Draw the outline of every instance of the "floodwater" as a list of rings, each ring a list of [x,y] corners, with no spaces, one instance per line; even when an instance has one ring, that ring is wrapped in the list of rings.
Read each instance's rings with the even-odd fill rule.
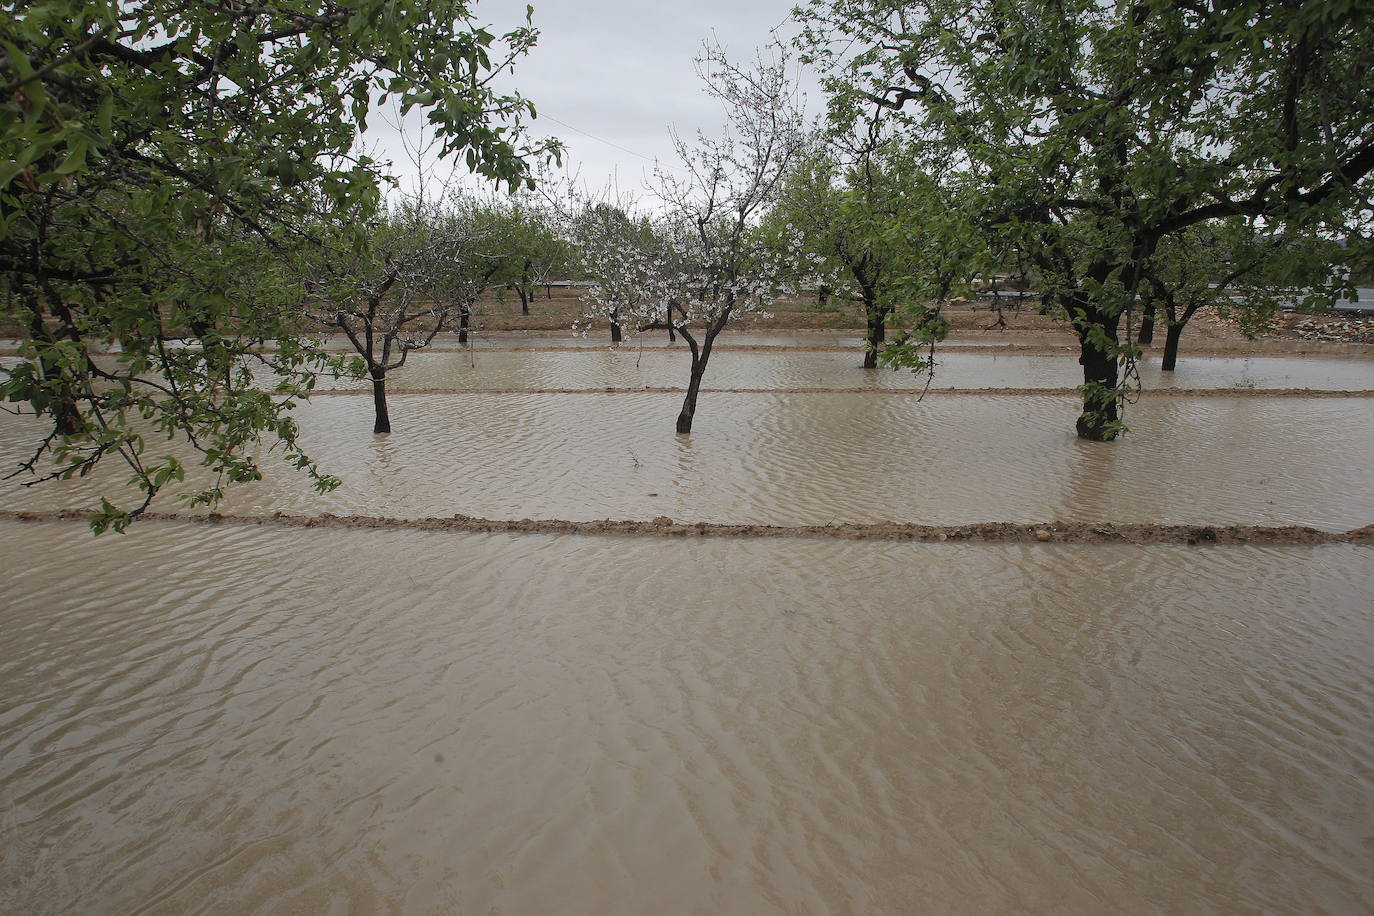
[[[845,350],[796,350],[783,347],[791,338],[773,339],[751,334],[748,342],[760,350],[722,349],[712,354],[704,384],[707,389],[794,389],[819,388],[891,390],[1013,388],[1074,388],[1083,381],[1075,358],[1051,354],[968,352],[942,345],[933,373],[862,368],[858,345]],[[690,360],[684,349],[566,345],[562,349],[527,350],[419,351],[411,354],[405,366],[388,374],[390,391],[437,389],[510,390],[625,388],[685,388]],[[1143,389],[1255,389],[1374,390],[1374,358],[1254,356],[1234,357],[1183,357],[1174,372],[1161,372],[1158,355],[1147,355],[1138,366]],[[322,377],[322,388],[364,388],[368,381]],[[18,363],[17,358],[0,356],[0,368]],[[564,345],[587,342],[563,339]]]
[[[1374,546],[1137,546],[519,535],[148,522],[94,540],[81,522],[0,523],[0,913],[366,912],[611,913],[1374,912]],[[672,435],[680,394],[515,392],[395,394],[392,436],[373,437],[370,397],[323,396],[297,409],[307,450],[346,484],[323,497],[270,457],[266,481],[231,489],[224,513],[673,520],[762,523],[1050,521],[1306,525],[1339,532],[1374,522],[1374,397],[1156,396],[1129,407],[1124,441],[1092,444],[1073,438],[1074,396],[820,391],[707,392],[690,438]],[[509,353],[431,354],[415,368],[442,380],[415,387],[632,387],[633,352]],[[711,362],[714,387],[859,387],[849,353],[721,351]],[[1370,388],[1361,360],[1222,360],[1187,386],[1285,387]],[[1073,385],[1074,359],[963,353],[936,376],[1009,377],[995,388]],[[92,477],[29,488],[0,483],[1,509],[90,508],[128,475],[108,461]],[[32,453],[35,421],[0,413],[0,462],[10,466]]]
[[[605,348],[597,350],[522,352],[414,352],[404,367],[388,376],[389,390],[463,388],[485,390],[593,389],[597,388],[686,387],[689,364],[686,352]],[[1182,359],[1174,373],[1160,372],[1158,356],[1141,361],[1140,375],[1143,388],[1296,388],[1338,390],[1374,390],[1374,359],[1273,357],[1205,357]],[[712,354],[704,384],[709,389],[789,389],[798,388],[923,389],[928,382],[926,374],[887,369],[863,370],[859,352],[794,351],[758,352],[723,350]],[[1075,359],[1062,356],[941,351],[929,386],[934,389],[1025,388],[1072,388],[1082,384],[1082,371]],[[362,387],[368,383],[324,380],[324,387]]]
[[[468,344],[459,343],[456,332],[440,334],[431,345],[442,350],[529,348],[605,349],[612,347],[607,327],[601,326],[588,334],[516,331],[479,332],[471,335]],[[814,330],[771,332],[726,329],[716,340],[715,347],[779,348],[835,347],[861,352],[865,339],[852,331]],[[638,336],[627,333],[620,347],[626,349],[670,348],[685,352],[687,345],[680,339],[671,342],[665,333],[653,332]],[[1013,346],[1026,340],[1018,335],[986,334],[981,336],[953,338],[940,343],[940,347],[993,346]],[[321,337],[327,349],[347,351],[353,347],[343,334]],[[1055,336],[1056,341],[1073,343],[1072,332]]]
[[[691,438],[672,433],[681,397],[670,393],[396,395],[391,402],[393,435],[373,437],[370,397],[350,395],[322,397],[298,410],[306,450],[346,485],[328,495],[315,494],[300,475],[271,460],[265,482],[232,488],[222,511],[261,514],[378,514],[399,517],[470,515],[493,518],[653,519],[789,525],[893,521],[924,523],[1083,521],[1238,524],[1300,524],[1343,531],[1374,521],[1374,489],[1367,485],[1369,456],[1374,453],[1374,398],[1167,398],[1143,400],[1126,412],[1133,433],[1117,443],[1083,443],[1071,433],[1080,406],[1073,396],[874,395],[815,393],[704,394]],[[112,461],[91,478],[25,489],[10,484],[1,492],[7,509],[89,508],[128,475]],[[0,461],[10,465],[32,451],[33,427],[22,419],[0,415]]]
[[[0,523],[0,553],[27,563],[3,565],[0,622],[0,912],[338,912],[607,913],[1367,912],[1374,904],[1374,703],[1368,664],[1374,653],[1374,549],[1001,546],[639,539],[263,529],[152,523],[134,536],[93,539],[78,525]]]

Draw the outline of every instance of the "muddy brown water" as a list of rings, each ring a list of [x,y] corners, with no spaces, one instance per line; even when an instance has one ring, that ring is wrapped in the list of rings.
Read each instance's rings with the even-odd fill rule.
[[[601,349],[611,347],[608,329],[602,328],[595,333],[504,331],[473,333],[466,344],[459,342],[456,332],[441,333],[431,344],[432,350],[484,350],[518,348]],[[865,341],[858,331],[818,330],[793,330],[775,333],[726,330],[717,340],[717,347],[784,348],[807,347],[837,347],[860,351]],[[1041,333],[983,334],[951,338],[941,343],[941,347],[988,346],[1013,346],[1050,340],[1056,345],[1068,345],[1075,341],[1071,333]],[[670,341],[663,333],[647,333],[640,338],[628,334],[621,346],[625,348],[674,348],[685,350],[687,345],[680,340]],[[316,336],[326,349],[346,352],[352,350],[352,343],[342,334]],[[15,338],[0,338],[0,354],[18,350],[24,342]]]
[[[709,394],[702,398],[695,432],[688,439],[671,434],[681,397],[670,394],[512,394],[397,395],[392,402],[393,435],[374,438],[369,397],[324,397],[298,410],[306,446],[324,468],[345,478],[344,488],[319,496],[297,475],[269,457],[267,481],[231,489],[224,512],[428,517],[461,514],[492,518],[641,519],[794,525],[895,521],[928,524],[1049,521],[1305,525],[1339,532],[1374,522],[1374,489],[1368,485],[1368,461],[1374,450],[1374,398],[1147,399],[1128,409],[1133,434],[1118,443],[1082,443],[1071,432],[1078,407],[1074,397],[888,396],[878,398],[839,393]],[[128,475],[111,461],[92,478],[27,489],[8,484],[1,493],[8,510],[92,507]],[[35,428],[23,418],[0,415],[0,461],[9,464],[29,454]]]
[[[350,912],[609,913],[1367,912],[1374,904],[1374,710],[1368,661],[1374,656],[1374,548],[1169,548],[677,541],[360,531],[290,531],[151,523],[129,537],[92,539],[78,523],[0,524],[0,829],[0,912]]]
[[[1374,896],[1374,547],[965,544],[564,536],[139,523],[129,536],[92,539],[81,522],[0,523],[0,913],[364,912],[607,913],[1370,912]],[[346,486],[323,497],[270,463],[267,481],[231,491],[226,513],[654,519],[795,525],[894,521],[939,524],[1049,521],[1304,525],[1337,532],[1374,522],[1374,398],[1165,397],[1130,407],[1131,436],[1110,445],[1073,439],[1074,397],[776,392],[704,394],[693,436],[672,436],[676,394],[397,394],[390,437],[372,437],[368,397],[322,397],[298,410],[307,446]],[[452,387],[578,387],[579,372],[629,376],[624,353],[478,353],[480,385],[451,380],[465,356],[440,353],[416,367]],[[847,387],[849,353],[719,353],[720,387]],[[3,510],[90,506],[127,476],[110,462],[91,478],[32,489],[0,485]],[[1364,387],[1333,360],[1247,362],[1256,387]],[[979,356],[967,365],[1026,387],[1057,385],[1074,363]],[[0,414],[0,463],[28,456],[36,424]],[[1180,385],[1247,388],[1237,359]]]
[[[822,388],[884,390],[1014,388],[1072,388],[1082,383],[1081,369],[1071,356],[1048,354],[961,352],[953,345],[940,351],[933,376],[889,369],[863,370],[857,350],[784,350],[719,350],[711,358],[704,385],[709,389],[789,389]],[[686,387],[688,355],[681,350],[586,347],[538,351],[417,352],[387,378],[390,390],[463,388],[480,390]],[[1235,356],[1185,357],[1174,372],[1160,372],[1158,355],[1147,355],[1139,365],[1140,382],[1145,389],[1265,389],[1374,390],[1374,359],[1331,357]],[[367,381],[323,378],[321,388],[364,388]],[[766,348],[771,338],[749,337],[750,347]],[[0,357],[0,367],[18,362],[14,357]]]
[[[1072,388],[1082,383],[1081,369],[1074,359],[1059,355],[964,353],[952,349],[940,353],[934,375],[887,369],[863,370],[856,352],[792,351],[778,353],[722,350],[711,357],[704,385],[712,389],[870,388],[875,389],[952,389],[1005,388]],[[686,387],[688,366],[685,353],[602,348],[563,352],[416,353],[388,378],[391,390],[442,388],[500,389]],[[1141,361],[1140,380],[1145,389],[1171,388],[1234,389],[1305,388],[1333,390],[1374,390],[1374,360],[1349,358],[1253,357],[1199,357],[1181,360],[1175,372],[1161,373],[1157,356]],[[368,383],[344,380],[322,382],[327,387],[362,387]]]

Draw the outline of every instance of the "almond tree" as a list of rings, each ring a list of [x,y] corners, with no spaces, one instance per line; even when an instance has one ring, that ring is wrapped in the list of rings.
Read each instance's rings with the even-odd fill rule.
[[[1305,228],[1367,209],[1374,161],[1374,99],[1365,87],[1374,44],[1367,3],[1347,0],[1282,3],[1157,0],[809,0],[802,12],[808,54],[828,68],[831,119],[845,129],[876,118],[891,124],[926,162],[952,164],[979,190],[971,207],[997,248],[1015,248],[1031,261],[1043,290],[1062,309],[1079,337],[1083,407],[1076,426],[1080,438],[1109,441],[1123,430],[1119,408],[1126,391],[1120,364],[1134,359],[1135,345],[1121,336],[1122,321],[1138,303],[1144,267],[1163,240],[1208,221],[1257,219]]]
[[[502,263],[496,279],[503,286],[516,292],[524,317],[530,314],[529,306],[540,286],[545,286],[566,266],[568,254],[566,243],[557,230],[555,215],[533,195],[517,194],[492,201],[493,216],[500,222],[499,246],[502,254]]]
[[[646,309],[654,301],[662,279],[660,262],[665,255],[661,231],[648,216],[632,216],[625,205],[600,201],[583,203],[578,211],[565,217],[566,233],[581,275],[593,282],[583,299],[586,308],[577,328],[585,331],[594,320],[603,318],[609,323],[611,343],[623,341],[623,324],[632,319],[636,328],[653,322],[642,318]]]
[[[770,225],[784,230],[799,229],[805,250],[819,255],[824,294],[861,305],[866,321],[863,368],[877,368],[879,354],[886,340],[887,322],[895,303],[888,290],[891,281],[903,275],[904,246],[892,245],[883,239],[882,218],[872,197],[856,190],[842,175],[839,164],[829,151],[819,150],[807,156],[786,182],[783,198],[770,216]],[[876,190],[873,185],[864,184],[862,191]]]
[[[1161,371],[1175,371],[1182,332],[1199,311],[1206,309],[1237,322],[1246,334],[1251,336],[1265,328],[1283,305],[1310,297],[1320,304],[1327,298],[1322,290],[1333,282],[1329,267],[1339,255],[1338,243],[1317,237],[1291,234],[1273,226],[1265,229],[1246,223],[1217,222],[1196,226],[1162,240],[1141,270],[1143,279],[1141,296],[1147,300],[1145,317],[1161,312],[1165,320],[1166,339],[1161,357]]]
[[[95,529],[122,528],[184,470],[174,456],[158,456],[149,442],[176,437],[196,450],[216,481],[258,478],[259,436],[274,437],[321,488],[338,483],[299,453],[290,409],[329,359],[296,335],[300,285],[276,269],[312,242],[300,190],[342,212],[376,207],[384,174],[380,165],[357,153],[357,141],[383,97],[424,112],[445,153],[490,180],[520,186],[531,180],[522,128],[534,110],[519,94],[497,92],[492,81],[532,47],[538,33],[527,23],[501,36],[485,26],[469,0],[263,0],[251,3],[167,3],[154,0],[24,0],[0,17],[0,314],[26,337],[18,363],[0,371],[0,400],[48,421],[22,471],[39,479],[38,459],[52,455],[58,477],[84,473],[108,458],[127,465],[144,500],[122,508],[108,504],[92,518]],[[242,363],[270,350],[281,379],[278,391],[261,391]],[[217,484],[188,496],[212,504],[221,494]]]
[[[943,338],[947,326],[939,311],[953,293],[968,290],[973,276],[988,265],[987,244],[961,209],[957,185],[920,169],[903,144],[891,138],[881,142],[870,137],[865,145],[848,148],[853,163],[843,168],[837,155],[846,150],[839,143],[808,155],[786,182],[783,198],[770,216],[769,226],[800,233],[805,251],[819,259],[825,287],[835,296],[860,304],[866,318],[863,368],[876,368],[885,348],[889,321],[895,317],[902,322],[895,348],[884,357],[918,371],[929,367],[929,358],[914,355]]]
[[[501,263],[483,252],[493,229],[471,202],[449,197],[440,205],[415,196],[386,209],[359,232],[335,225],[322,249],[308,260],[304,269],[314,274],[308,282],[312,295],[306,314],[317,322],[342,331],[362,361],[373,388],[375,435],[392,432],[385,389],[387,373],[404,366],[411,352],[429,346],[439,332],[470,313],[472,303],[485,288]]]
[[[775,47],[770,59],[759,57],[750,69],[732,64],[718,47],[708,47],[698,66],[708,93],[725,104],[728,126],[722,138],[711,138],[699,133],[694,143],[674,138],[682,174],[656,170],[654,191],[662,211],[654,223],[653,257],[647,259],[635,245],[623,245],[622,259],[631,275],[647,269],[648,276],[632,281],[643,285],[643,299],[623,307],[633,313],[638,331],[670,328],[687,342],[691,360],[687,391],[675,427],[679,434],[691,433],[700,387],[716,340],[733,316],[761,311],[779,295],[796,291],[808,277],[810,265],[800,262],[800,235],[781,237],[761,230],[760,223],[781,192],[784,180],[805,147],[803,119],[795,104],[786,52]]]

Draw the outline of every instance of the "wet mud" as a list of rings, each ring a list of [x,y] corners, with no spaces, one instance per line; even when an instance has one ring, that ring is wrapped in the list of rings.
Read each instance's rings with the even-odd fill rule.
[[[1119,524],[1052,521],[1041,524],[998,522],[956,525],[924,525],[893,523],[780,526],[699,522],[679,523],[664,515],[651,520],[488,519],[461,515],[439,518],[399,518],[352,515],[227,515],[216,511],[202,516],[148,511],[139,517],[142,522],[188,522],[207,525],[241,525],[336,529],[393,529],[450,532],[680,538],[781,538],[934,542],[1100,544],[1275,545],[1374,544],[1374,524],[1343,532],[1330,532],[1304,526]],[[89,512],[66,509],[34,512],[0,510],[0,521],[21,522],[87,521]]]

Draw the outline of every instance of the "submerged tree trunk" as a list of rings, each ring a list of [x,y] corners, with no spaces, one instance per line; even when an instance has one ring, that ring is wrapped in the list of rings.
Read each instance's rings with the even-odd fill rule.
[[[727,308],[707,326],[705,336],[699,349],[694,338],[684,330],[681,334],[691,347],[692,362],[689,383],[681,411],[677,420],[676,433],[685,435],[691,433],[701,383],[712,351],[714,340],[727,323],[731,310]]]
[[[1156,311],[1156,305],[1154,300],[1150,299],[1145,304],[1137,339],[1137,343],[1141,345],[1151,345],[1153,341]]]
[[[79,435],[84,426],[77,403],[76,386],[69,373],[63,370],[47,348],[54,346],[56,342],[43,320],[37,304],[29,304],[31,338],[38,347],[39,356],[38,363],[45,379],[61,379],[60,391],[48,393],[53,397],[46,408],[53,418],[56,433],[63,436]]]
[[[391,427],[385,389],[385,370],[372,369],[371,373],[375,413],[374,434],[391,433]]]
[[[1184,323],[1170,323],[1166,330],[1166,337],[1161,366],[1161,371],[1174,371],[1176,366],[1179,344],[1184,327]]]
[[[705,351],[699,356],[694,346],[693,351],[690,379],[683,405],[676,423],[676,433],[681,434],[690,434],[692,427],[700,388],[708,360],[709,351]]]
[[[1093,441],[1111,441],[1118,435],[1119,411],[1117,393],[1119,364],[1115,348],[1119,343],[1119,315],[1110,315],[1080,302],[1072,307],[1070,313],[1074,315],[1074,325],[1080,341],[1080,363],[1083,367],[1084,388],[1082,412],[1076,423],[1077,435],[1081,438]]]
[[[865,309],[867,316],[867,330],[865,339],[863,368],[868,369],[877,368],[878,362],[878,356],[885,342],[887,310],[880,309],[865,294]]]

